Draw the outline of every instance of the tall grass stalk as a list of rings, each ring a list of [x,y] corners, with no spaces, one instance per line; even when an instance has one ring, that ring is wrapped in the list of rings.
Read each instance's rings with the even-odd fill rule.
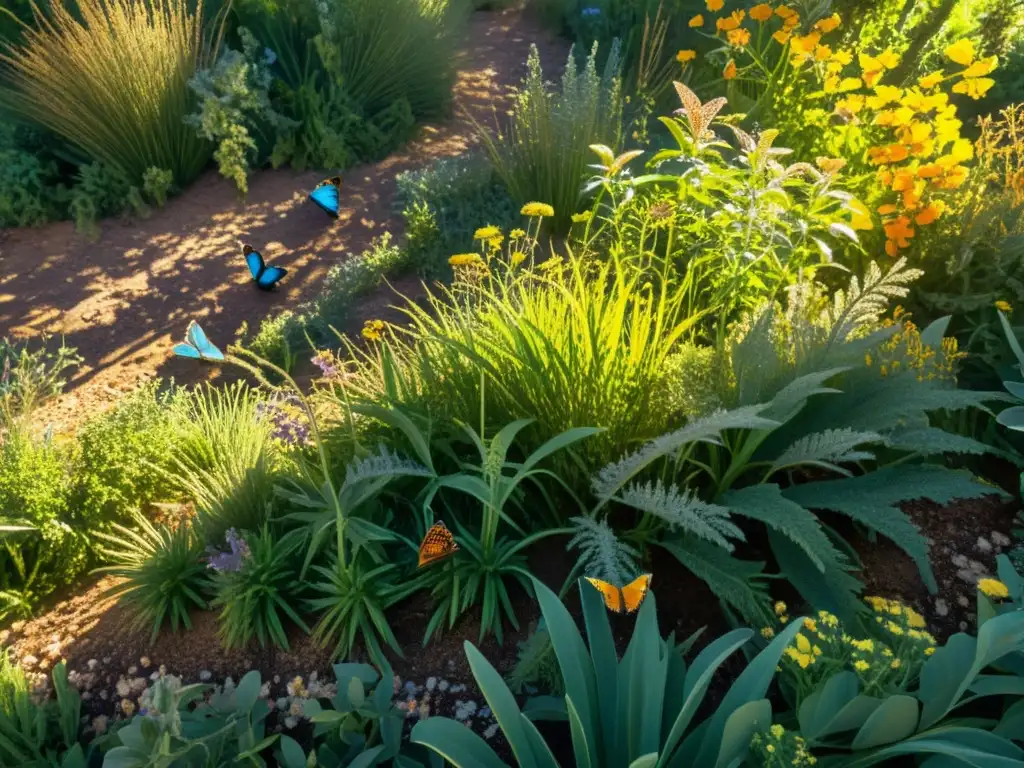
[[[22,42],[0,48],[0,59],[7,83],[0,91],[0,105],[18,116],[44,126],[110,168],[120,172],[130,184],[141,185],[145,171],[153,167],[173,172],[175,184],[184,185],[198,176],[213,150],[183,119],[193,110],[188,81],[216,47],[203,45],[201,1],[191,14],[186,0],[74,0],[53,0],[47,15],[35,8],[35,23],[25,26]]]
[[[581,71],[577,68],[575,56],[570,52],[559,93],[548,93],[537,48],[532,45],[528,60],[528,72],[517,95],[508,124],[496,132],[476,126],[488,156],[512,197],[521,205],[534,200],[547,203],[556,209],[552,224],[557,234],[566,232],[580,201],[582,187],[592,160],[590,145],[600,143],[617,149],[622,131],[622,101],[620,85],[620,58],[617,41],[608,55],[603,74],[597,72],[597,48],[595,44]]]
[[[415,117],[430,117],[442,113],[450,101],[456,75],[457,53],[468,12],[466,0],[336,0],[332,23],[325,24],[320,51],[329,71],[333,69],[341,76],[343,84],[357,102],[371,115],[386,109],[399,99],[407,99]]]
[[[255,391],[241,381],[227,387],[199,389],[175,404],[174,422],[177,435],[174,453],[170,463],[172,476],[179,486],[195,503],[201,535],[206,542],[221,542],[228,528],[255,531],[266,522],[268,506],[273,496],[277,478],[278,450],[273,438],[273,426],[267,418],[261,417],[257,407],[260,401]]]
[[[519,418],[536,418],[530,439],[531,447],[575,427],[597,426],[606,430],[578,447],[592,467],[617,454],[625,446],[659,433],[668,418],[657,406],[657,385],[677,342],[693,329],[696,319],[683,312],[683,293],[649,272],[619,263],[585,264],[573,257],[566,265],[522,273],[513,279],[458,283],[454,289],[440,288],[429,294],[425,307],[410,301],[403,308],[410,321],[408,328],[395,328],[380,349],[367,352],[351,349],[355,364],[346,386],[354,397],[413,407],[440,418],[456,418],[472,424],[483,400],[493,424],[505,424]]]

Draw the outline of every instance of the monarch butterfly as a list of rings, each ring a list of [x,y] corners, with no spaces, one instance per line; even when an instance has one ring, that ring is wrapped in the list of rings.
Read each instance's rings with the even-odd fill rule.
[[[439,521],[428,530],[419,547],[419,554],[418,567],[422,567],[449,556],[459,549],[452,534],[447,528],[443,522]]]
[[[617,613],[622,613],[624,608],[627,613],[633,613],[638,609],[649,591],[652,574],[643,574],[628,584],[620,588],[602,580],[586,576],[586,580],[600,592],[608,609]]]

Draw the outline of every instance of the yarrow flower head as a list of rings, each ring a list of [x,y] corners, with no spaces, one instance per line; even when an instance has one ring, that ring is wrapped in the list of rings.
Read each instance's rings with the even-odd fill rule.
[[[501,230],[497,227],[492,225],[488,225],[477,229],[474,234],[474,240],[492,240],[502,236]]]
[[[1007,586],[1002,582],[998,580],[990,578],[983,578],[978,581],[977,586],[978,590],[991,599],[1005,599],[1009,597],[1009,591]]]
[[[529,202],[521,208],[521,215],[529,217],[553,217],[555,212],[552,206],[548,204],[537,202]]]

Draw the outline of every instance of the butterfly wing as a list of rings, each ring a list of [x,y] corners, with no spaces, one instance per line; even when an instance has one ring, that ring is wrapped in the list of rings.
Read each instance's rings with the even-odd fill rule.
[[[649,590],[652,578],[652,574],[643,574],[629,584],[622,587],[622,595],[626,611],[631,614],[638,609],[645,598]]]
[[[428,530],[419,548],[419,558],[418,567],[422,567],[453,554],[458,548],[451,533],[443,523],[439,521]]]
[[[588,582],[599,591],[608,609],[617,613],[621,613],[623,602],[619,588],[609,583],[602,580],[590,577],[585,577]]]
[[[219,348],[212,344],[197,322],[191,321],[186,332],[186,341],[196,349],[201,359],[219,361],[225,360],[225,357]]]
[[[188,343],[179,343],[174,345],[173,351],[175,355],[188,358],[201,359],[201,356],[199,352],[195,347]]]
[[[338,218],[340,201],[339,197],[341,180],[339,176],[321,182],[310,194],[310,199],[315,203],[323,210],[334,218]]]
[[[261,277],[266,268],[264,260],[260,253],[248,245],[243,245],[243,254],[246,260],[250,272],[254,280],[259,283]]]
[[[288,270],[284,268],[273,266],[267,266],[256,280],[258,287],[268,291],[282,278],[286,275]]]

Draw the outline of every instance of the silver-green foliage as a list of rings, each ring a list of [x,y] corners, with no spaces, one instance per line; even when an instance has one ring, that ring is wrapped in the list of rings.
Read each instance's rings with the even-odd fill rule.
[[[781,655],[803,623],[797,620],[751,660],[713,710],[698,722],[698,710],[707,711],[705,697],[715,673],[732,654],[745,646],[755,633],[748,629],[737,629],[710,643],[688,667],[672,636],[663,640],[658,629],[654,595],[650,593],[641,607],[631,641],[623,657],[618,659],[606,608],[596,590],[580,582],[588,643],[584,642],[571,615],[551,590],[535,580],[534,585],[565,684],[565,698],[545,697],[529,702],[523,712],[499,674],[471,643],[464,644],[471,669],[520,766],[524,768],[557,768],[558,762],[534,724],[535,719],[568,718],[576,764],[585,768],[700,768],[738,764],[745,757],[753,734],[770,727],[773,709],[766,695]],[[486,742],[452,719],[431,718],[414,726],[411,741],[428,746],[458,768],[501,768],[505,765]]]

